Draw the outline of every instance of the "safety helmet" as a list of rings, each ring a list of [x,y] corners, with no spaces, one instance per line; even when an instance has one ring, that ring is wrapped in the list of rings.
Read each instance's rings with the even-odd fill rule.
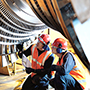
[[[51,39],[49,35],[47,34],[42,34],[38,39],[39,41],[46,45],[48,45],[50,43]]]
[[[67,49],[67,41],[65,39],[61,38],[59,38],[55,39],[55,40],[52,45],[52,46],[63,49]]]

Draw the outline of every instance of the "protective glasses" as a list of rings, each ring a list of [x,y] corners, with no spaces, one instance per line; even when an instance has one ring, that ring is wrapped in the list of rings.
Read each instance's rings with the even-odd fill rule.
[[[59,48],[57,47],[56,47],[52,45],[51,48]]]
[[[38,40],[37,43],[41,43],[44,44],[42,42]]]
[[[41,43],[38,39],[37,43]]]

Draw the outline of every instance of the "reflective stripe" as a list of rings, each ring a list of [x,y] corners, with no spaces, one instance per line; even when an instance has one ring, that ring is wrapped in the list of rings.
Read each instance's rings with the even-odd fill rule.
[[[42,61],[42,63],[38,62],[37,60],[33,58],[33,54],[36,46],[35,44],[32,49],[32,60],[34,61],[41,66],[41,65],[44,66],[44,63],[47,57],[50,53],[50,51],[47,52]]]
[[[85,80],[76,80],[80,83],[83,83],[87,81]]]
[[[36,59],[32,58],[33,62],[34,61],[41,66],[42,64],[37,61]]]
[[[73,69],[70,74],[70,75],[76,79],[80,84],[83,89],[85,89],[86,85],[86,81],[85,78],[86,78],[84,73],[82,65],[81,65],[76,57],[71,53],[76,63],[75,67]],[[81,80],[80,81],[80,79],[81,79]]]
[[[36,45],[34,45],[32,49],[32,60],[34,61],[41,66],[41,62],[40,64],[35,58],[34,60],[33,55]]]
[[[33,56],[33,55],[36,45],[34,45],[32,49],[32,58]]]
[[[75,61],[77,62],[78,66],[79,67],[73,68],[74,72],[76,70],[81,70],[79,69],[83,68],[77,59],[73,53],[71,53]]]
[[[47,57],[50,53],[50,51],[48,51],[44,57],[42,61],[42,66],[44,66],[44,63]]]
[[[46,46],[46,43],[44,41],[40,36],[39,38]]]

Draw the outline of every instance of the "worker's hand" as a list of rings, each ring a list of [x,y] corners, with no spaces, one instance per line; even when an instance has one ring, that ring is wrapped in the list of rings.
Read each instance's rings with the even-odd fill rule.
[[[51,65],[50,69],[48,70],[51,71],[56,71],[56,66],[58,65]]]
[[[29,74],[32,72],[34,72],[34,69],[26,67],[26,73]]]
[[[21,51],[23,50],[23,44],[19,44],[15,47]]]
[[[47,75],[48,75],[49,78],[51,78],[52,74],[51,76],[51,71],[49,70]]]
[[[58,65],[53,65],[49,68],[48,73],[48,77],[51,78],[52,74],[51,76],[51,71],[55,71],[56,70],[56,66]]]

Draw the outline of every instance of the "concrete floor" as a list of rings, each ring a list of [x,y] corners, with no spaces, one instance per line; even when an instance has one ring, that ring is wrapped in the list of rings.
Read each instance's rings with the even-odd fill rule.
[[[24,72],[20,72],[15,75],[9,76],[4,75],[0,75],[0,90],[20,90],[22,89],[18,87],[23,81],[27,75],[25,72],[24,70]],[[85,71],[87,78],[87,86],[85,90],[90,90],[90,76],[89,72]],[[53,90],[55,89],[50,89]]]
[[[28,75],[25,73],[25,71],[16,73],[16,75],[11,75],[11,76],[8,76],[8,75],[2,75],[2,74],[0,74],[0,90],[20,90],[19,88],[17,88],[23,82],[24,79]],[[57,31],[52,30],[50,31],[50,35],[52,40],[51,42],[51,44],[56,37],[56,36],[58,37],[64,37],[59,33]],[[87,78],[87,86],[85,90],[90,90],[90,72],[89,73],[85,66],[83,66],[84,67],[85,73]],[[67,45],[69,46],[69,50],[72,51],[75,54],[70,44]],[[44,33],[47,33],[47,30]],[[52,90],[54,90],[53,88]],[[55,36],[55,35],[57,35]],[[17,66],[16,66],[17,67]]]
[[[24,78],[26,75],[26,73],[24,72],[20,72],[15,75],[9,76],[4,75],[0,75],[0,90],[14,90],[15,88],[16,87],[21,84],[24,79]]]

